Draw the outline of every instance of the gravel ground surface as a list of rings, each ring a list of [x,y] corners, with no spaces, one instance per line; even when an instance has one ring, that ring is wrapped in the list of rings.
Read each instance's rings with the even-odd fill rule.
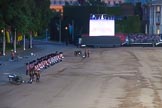
[[[34,82],[33,84],[23,84],[18,86],[12,85],[8,83],[0,85],[0,108],[162,108],[162,56],[162,48],[158,47],[131,47],[109,48],[90,48],[90,57],[83,59],[80,57],[74,57],[73,52],[78,48],[71,46],[66,47],[64,46],[60,46],[58,48],[64,52],[65,58],[62,62],[50,67],[47,69],[42,71],[41,75],[41,79],[39,83]],[[47,46],[39,45],[37,49],[45,53],[42,54],[57,50],[51,45]],[[23,70],[23,66],[19,65],[21,67],[15,68],[18,69]]]

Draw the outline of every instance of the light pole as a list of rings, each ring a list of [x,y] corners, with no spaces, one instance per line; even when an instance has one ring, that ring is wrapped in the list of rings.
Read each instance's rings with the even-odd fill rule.
[[[65,30],[65,36],[66,46],[68,46],[69,41],[68,28],[66,25]]]
[[[30,33],[30,48],[32,48],[32,33]]]
[[[76,41],[73,39],[75,39],[74,36],[74,20],[72,20],[72,42]]]
[[[60,17],[59,24],[59,41],[61,44],[61,19]]]
[[[6,46],[6,42],[5,33],[5,28],[2,30],[1,31],[3,34],[3,56],[5,56],[5,52],[6,48],[5,50]]]
[[[16,29],[15,27],[15,31],[14,40],[14,53],[16,53]]]
[[[23,42],[24,40],[24,44],[23,47],[24,45],[24,50],[26,50],[25,45],[25,35],[24,33]]]
[[[46,27],[46,41],[48,41],[48,29]]]

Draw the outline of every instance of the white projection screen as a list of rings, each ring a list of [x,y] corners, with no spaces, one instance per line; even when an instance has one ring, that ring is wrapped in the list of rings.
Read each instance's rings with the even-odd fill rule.
[[[90,15],[89,26],[89,36],[114,36],[115,34],[115,20],[114,16],[110,16],[105,14],[92,14]]]

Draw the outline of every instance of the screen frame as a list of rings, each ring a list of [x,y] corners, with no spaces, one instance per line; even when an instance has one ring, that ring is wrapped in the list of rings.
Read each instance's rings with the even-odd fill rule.
[[[115,36],[115,20],[114,16],[110,16],[106,14],[92,14],[90,15],[89,24],[89,36]]]

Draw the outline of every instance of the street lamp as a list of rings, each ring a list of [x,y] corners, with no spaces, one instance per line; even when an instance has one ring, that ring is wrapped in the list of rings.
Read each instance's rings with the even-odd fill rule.
[[[46,27],[46,41],[48,41],[48,29]]]
[[[67,46],[69,42],[68,43],[69,39],[68,32],[68,27],[66,25],[65,30],[66,36],[65,34],[66,46]]]
[[[30,32],[30,45],[29,43],[31,49],[33,47],[32,44],[32,32]]]
[[[61,44],[61,17],[59,20],[59,41]]]
[[[66,25],[65,30],[68,30],[68,27]]]
[[[5,33],[5,29],[2,29],[1,31],[3,34],[3,54],[5,57],[5,52],[6,48],[5,50],[6,46],[6,42]]]
[[[23,39],[24,43],[23,41],[24,45],[23,44],[24,48],[22,49],[26,50],[25,46],[26,48],[25,43],[25,33]]]
[[[14,40],[14,53],[16,53],[16,29],[15,27],[15,31]]]

